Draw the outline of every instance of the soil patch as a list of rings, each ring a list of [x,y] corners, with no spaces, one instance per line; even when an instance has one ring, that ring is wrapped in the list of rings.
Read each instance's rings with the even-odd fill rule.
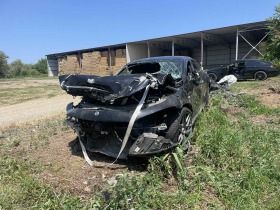
[[[280,107],[280,86],[278,83],[279,80],[265,80],[267,81],[262,81],[263,83],[264,84],[260,86],[253,89],[247,89],[242,91],[242,92],[258,96],[258,99],[265,105],[269,107],[274,108]]]
[[[91,196],[93,191],[96,190],[100,191],[106,185],[115,183],[114,181],[118,175],[129,172],[128,167],[124,162],[116,163],[113,165],[110,164],[115,160],[99,154],[90,154],[90,158],[100,165],[104,165],[99,167],[92,167],[85,162],[83,155],[78,144],[71,147],[75,142],[76,136],[72,130],[67,131],[61,131],[49,139],[49,147],[45,149],[32,154],[28,154],[28,158],[37,159],[42,163],[48,167],[39,174],[38,177],[43,179],[47,183],[53,186],[58,191],[68,191],[73,195],[79,196],[83,199],[87,199]]]

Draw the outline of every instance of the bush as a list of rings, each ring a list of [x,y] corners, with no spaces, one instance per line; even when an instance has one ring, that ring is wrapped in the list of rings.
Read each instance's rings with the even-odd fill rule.
[[[25,70],[24,70],[21,75],[23,77],[36,77],[45,76],[39,72],[35,69],[31,69],[33,68]]]
[[[0,78],[6,78],[25,77],[34,77],[47,76],[48,72],[47,61],[46,59],[41,59],[35,64],[25,64],[19,59],[18,59],[14,61],[10,64],[9,65],[7,61],[8,57],[4,52],[0,51]]]

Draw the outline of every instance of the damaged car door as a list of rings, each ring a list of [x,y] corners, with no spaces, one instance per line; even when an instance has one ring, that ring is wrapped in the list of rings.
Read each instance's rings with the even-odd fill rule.
[[[209,85],[209,78],[205,72],[195,68],[191,72],[187,65],[195,62],[192,58],[183,56],[164,56],[140,59],[127,64],[115,75],[111,76],[77,75],[61,75],[59,78],[62,89],[72,96],[82,96],[81,102],[75,106],[72,104],[67,105],[67,122],[75,131],[81,142],[87,151],[102,153],[115,158],[125,159],[131,157],[147,157],[167,151],[181,144],[188,139],[188,135],[192,132],[192,125],[201,110],[208,101]]]
[[[194,116],[198,116],[198,114],[204,107],[208,102],[209,93],[208,88],[209,82],[209,77],[202,69],[198,62],[194,60],[189,60],[187,66],[186,75],[187,77],[185,87],[189,92],[190,101],[193,106],[193,114]]]

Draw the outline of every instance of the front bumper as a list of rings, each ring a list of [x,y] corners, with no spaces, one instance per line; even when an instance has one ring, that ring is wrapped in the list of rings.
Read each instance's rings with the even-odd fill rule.
[[[140,119],[136,121],[133,127],[131,132],[127,143],[123,151],[118,158],[125,159],[129,156],[140,157],[146,157],[155,154],[161,153],[171,149],[178,145],[169,139],[164,138],[167,127],[166,123],[158,123],[160,122],[164,122],[164,117],[168,117],[166,115],[158,114],[162,117],[156,117],[152,115],[148,116],[148,119]],[[83,138],[81,139],[85,146],[88,151],[100,153],[116,158],[121,148],[123,139],[129,122],[96,122],[84,120],[81,120],[69,117],[66,121],[68,125],[69,125]]]

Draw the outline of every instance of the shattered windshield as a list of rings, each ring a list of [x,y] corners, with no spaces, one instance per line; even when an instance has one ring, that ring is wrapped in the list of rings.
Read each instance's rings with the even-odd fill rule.
[[[154,61],[135,63],[129,64],[123,67],[123,69],[117,74],[133,74],[156,73],[169,74],[174,78],[172,79],[177,79],[181,78],[183,66],[183,61],[178,59],[179,60],[175,60],[174,59],[170,60],[152,60]]]

